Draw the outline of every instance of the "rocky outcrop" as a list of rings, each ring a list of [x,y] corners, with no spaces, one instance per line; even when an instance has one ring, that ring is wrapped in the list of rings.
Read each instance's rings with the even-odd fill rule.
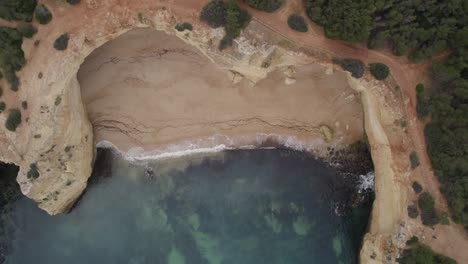
[[[400,224],[406,203],[406,192],[402,191],[405,187],[401,185],[402,181],[397,171],[389,139],[382,123],[381,111],[385,111],[385,105],[379,103],[375,96],[382,96],[382,89],[376,81],[368,81],[364,78],[359,80],[348,75],[348,81],[351,87],[360,93],[365,115],[365,125],[366,133],[371,150],[372,159],[374,164],[375,178],[375,196],[368,233],[364,237],[360,258],[360,263],[396,263],[396,257],[399,253],[397,249],[403,246],[399,235],[401,226]]]

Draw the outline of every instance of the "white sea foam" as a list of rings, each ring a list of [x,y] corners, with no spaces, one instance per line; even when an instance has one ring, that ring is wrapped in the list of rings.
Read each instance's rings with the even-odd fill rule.
[[[307,142],[299,139],[294,136],[288,136],[273,134],[258,133],[253,136],[246,136],[230,137],[219,134],[209,137],[188,141],[184,141],[178,144],[172,144],[151,151],[147,151],[141,147],[136,147],[124,152],[118,149],[113,143],[104,140],[97,143],[96,147],[101,148],[108,148],[116,150],[123,158],[132,162],[158,160],[182,157],[195,154],[211,153],[215,153],[231,149],[255,149],[259,148],[266,149],[273,149],[276,147],[267,145],[277,145],[300,151],[312,151],[318,148],[321,143],[319,140],[313,139]]]
[[[357,186],[359,194],[360,193],[366,192],[369,191],[374,191],[374,181],[375,175],[373,171],[372,171],[364,175],[360,175],[359,178],[359,183]]]

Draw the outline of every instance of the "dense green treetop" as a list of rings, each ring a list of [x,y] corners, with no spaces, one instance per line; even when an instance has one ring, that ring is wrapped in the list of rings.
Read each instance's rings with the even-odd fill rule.
[[[378,48],[391,44],[394,55],[403,55],[409,53],[410,59],[416,62],[429,58],[449,47],[456,48],[468,44],[468,15],[468,0],[448,0],[444,1],[432,0],[417,0],[411,1],[389,0],[304,0],[305,5],[308,16],[315,22],[324,27],[326,37],[353,42],[367,42],[370,48]]]

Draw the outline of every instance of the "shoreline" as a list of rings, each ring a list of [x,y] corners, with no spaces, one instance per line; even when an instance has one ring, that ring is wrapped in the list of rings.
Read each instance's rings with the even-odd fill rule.
[[[127,149],[122,149],[112,142],[108,140],[101,140],[95,144],[95,148],[107,148],[115,150],[121,156],[125,159],[132,162],[138,162],[169,159],[189,156],[195,154],[207,154],[220,152],[224,150],[251,149],[271,149],[284,148],[293,150],[306,152],[323,159],[326,155],[326,149],[331,147],[335,148],[343,145],[342,144],[328,145],[317,143],[319,137],[312,138],[309,142],[300,139],[296,136],[292,135],[282,135],[270,133],[258,133],[251,135],[246,135],[230,136],[222,134],[217,134],[207,137],[183,140],[177,143],[169,144],[162,144],[146,151],[144,147],[134,147]]]
[[[138,166],[144,166],[147,162],[166,161],[168,165],[172,162],[178,165],[185,162],[189,163],[197,159],[196,156],[200,155],[202,160],[210,156],[210,154],[216,154],[224,151],[237,150],[289,150],[301,152],[311,156],[315,159],[319,160],[335,170],[344,177],[354,177],[357,182],[358,189],[358,193],[362,194],[369,190],[374,191],[374,181],[375,175],[370,152],[363,155],[362,150],[353,147],[360,143],[361,141],[352,144],[318,145],[308,144],[294,136],[259,133],[249,137],[244,136],[232,137],[224,135],[216,135],[206,138],[184,141],[179,144],[171,144],[147,151],[140,147],[133,148],[127,151],[123,151],[110,141],[102,140],[95,144],[95,154],[100,149],[109,149],[112,153],[129,162]],[[349,168],[358,163],[359,159],[366,160],[367,157],[370,161],[370,166],[364,162],[359,164],[353,169]]]

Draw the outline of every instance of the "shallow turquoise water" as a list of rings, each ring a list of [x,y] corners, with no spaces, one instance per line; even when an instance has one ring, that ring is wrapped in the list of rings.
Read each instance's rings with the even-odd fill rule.
[[[150,263],[191,264],[206,263],[221,264],[234,263],[238,264],[355,263],[361,238],[368,219],[369,204],[361,204],[349,210],[341,210],[342,217],[335,214],[335,207],[350,200],[353,187],[332,169],[304,153],[286,150],[240,150],[223,152],[215,158],[208,158],[201,162],[194,162],[184,169],[163,170],[164,162],[156,162],[143,166],[132,165],[121,159],[100,160],[100,168],[96,168],[89,188],[71,214],[52,217],[41,211],[30,201],[23,198],[16,202],[11,216],[14,222],[11,249],[5,263],[65,263],[69,264],[78,263]]]

